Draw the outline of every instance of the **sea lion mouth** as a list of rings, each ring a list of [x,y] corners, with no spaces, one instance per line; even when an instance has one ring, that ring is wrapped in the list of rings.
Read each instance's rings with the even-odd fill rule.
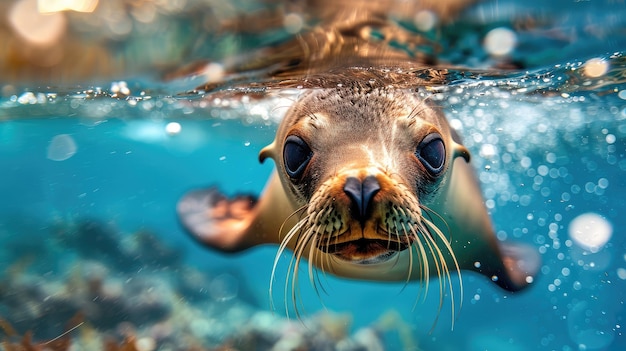
[[[332,254],[340,259],[354,263],[363,264],[371,264],[384,262],[392,258],[400,251],[407,249],[409,245],[405,243],[390,240],[376,239],[360,239],[352,241],[327,245],[318,248],[326,253]]]

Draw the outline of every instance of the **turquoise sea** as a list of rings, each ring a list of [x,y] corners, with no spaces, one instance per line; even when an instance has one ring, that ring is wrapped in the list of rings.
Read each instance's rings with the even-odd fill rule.
[[[622,1],[487,1],[469,6],[455,21],[425,33],[444,43],[440,58],[460,67],[445,86],[430,86],[424,91],[438,101],[470,150],[488,208],[500,239],[512,239],[533,245],[543,258],[540,272],[528,289],[515,294],[503,291],[483,277],[464,271],[462,305],[446,296],[441,312],[436,281],[425,297],[419,283],[398,284],[351,281],[326,275],[321,278],[324,291],[317,292],[304,277],[299,286],[304,315],[296,319],[290,298],[283,295],[281,278],[272,297],[268,292],[277,246],[268,246],[227,255],[201,247],[182,228],[176,216],[176,202],[189,189],[218,185],[226,194],[260,194],[274,164],[258,162],[258,151],[272,140],[281,117],[302,89],[228,92],[228,84],[217,92],[191,91],[202,82],[189,77],[167,82],[148,72],[73,82],[39,83],[0,78],[0,319],[0,349],[8,350],[29,330],[35,343],[43,344],[60,336],[72,342],[71,350],[99,350],[107,340],[131,343],[137,351],[174,350],[626,350],[626,306],[626,97],[626,4]],[[516,37],[509,59],[518,66],[504,74],[485,73],[495,64],[484,45],[487,34],[499,27]],[[220,56],[210,50],[213,44],[222,51],[239,53],[289,34],[281,32],[262,37],[243,33],[233,49],[224,50],[227,40],[218,33],[190,52],[188,61]],[[162,17],[184,37],[195,33],[179,16]],[[284,255],[277,276],[286,271],[290,257]],[[127,43],[142,36],[130,34]]]

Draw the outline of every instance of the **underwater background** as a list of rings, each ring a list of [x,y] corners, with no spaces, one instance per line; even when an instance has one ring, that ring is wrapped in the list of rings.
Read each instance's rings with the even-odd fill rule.
[[[624,1],[498,1],[468,2],[450,18],[427,10],[396,19],[403,27],[438,43],[435,55],[444,63],[476,69],[454,71],[448,84],[423,90],[441,104],[470,151],[499,240],[510,239],[532,244],[542,256],[542,268],[528,290],[515,294],[503,291],[481,276],[463,271],[462,306],[448,294],[440,311],[436,281],[425,296],[420,283],[371,283],[323,276],[321,296],[306,279],[301,279],[298,302],[305,312],[300,320],[294,316],[291,298],[284,295],[280,280],[272,297],[267,290],[277,247],[267,246],[230,256],[200,247],[182,228],[176,216],[176,203],[188,189],[218,185],[226,194],[260,193],[274,165],[258,162],[258,151],[272,141],[278,122],[302,89],[263,91],[222,88],[213,92],[192,90],[208,78],[171,72],[194,73],[194,62],[209,60],[220,77],[223,60],[288,38],[316,23],[305,2],[237,1],[53,1],[19,0],[0,3],[0,349],[110,350],[626,350],[624,331],[626,287],[626,74],[626,5]],[[286,272],[289,256],[283,257],[277,277]],[[488,74],[491,68],[509,68],[506,74]]]

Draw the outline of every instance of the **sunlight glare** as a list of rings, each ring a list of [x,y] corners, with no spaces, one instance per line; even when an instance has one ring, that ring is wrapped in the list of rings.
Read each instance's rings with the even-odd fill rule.
[[[98,4],[99,0],[37,0],[38,9],[40,13],[51,13],[65,11],[73,11],[86,13],[90,13],[94,11]]]

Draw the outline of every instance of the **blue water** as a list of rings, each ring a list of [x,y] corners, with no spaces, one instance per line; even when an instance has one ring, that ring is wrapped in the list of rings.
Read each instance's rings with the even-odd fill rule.
[[[19,88],[0,99],[0,264],[7,269],[0,276],[0,315],[24,331],[31,328],[44,339],[58,335],[71,313],[60,309],[55,325],[55,309],[36,310],[74,286],[67,282],[91,260],[110,265],[106,280],[145,280],[159,291],[154,276],[166,285],[190,288],[167,305],[195,317],[171,322],[183,336],[185,321],[200,320],[223,329],[210,334],[190,332],[208,348],[220,342],[257,311],[269,311],[270,299],[275,305],[274,318],[282,318],[292,307],[280,290],[270,297],[268,287],[276,247],[261,247],[232,256],[201,248],[182,230],[175,214],[176,201],[189,189],[217,185],[227,194],[260,193],[274,165],[257,163],[258,150],[272,141],[278,122],[296,91],[272,94],[261,100],[235,98],[207,103],[200,94],[176,95],[174,86],[149,92],[151,81],[137,80],[128,99],[109,96],[110,85],[101,85],[101,96],[80,87],[67,94],[39,88]],[[453,319],[449,296],[438,312],[439,294],[436,283],[422,300],[419,284],[381,284],[322,277],[325,290],[319,298],[306,279],[301,279],[300,291],[306,317],[322,310],[347,314],[349,333],[373,325],[392,310],[400,316],[383,334],[386,350],[626,350],[625,324],[626,274],[626,200],[626,83],[622,82],[626,67],[622,54],[613,54],[624,49],[623,37],[615,36],[603,43],[584,37],[561,52],[548,39],[526,40],[516,53],[537,66],[508,76],[465,79],[431,91],[469,148],[499,238],[529,242],[542,254],[542,270],[528,290],[514,294],[502,291],[482,276],[463,272],[463,306],[456,305]],[[70,246],[74,225],[90,219],[116,233],[118,247],[133,247],[134,232],[149,231],[180,260],[146,261],[139,268],[116,265],[116,258]],[[601,217],[584,230],[595,233],[603,222],[610,226],[597,248],[579,244],[571,233],[575,219],[590,212]],[[609,11],[581,17],[596,2],[591,1],[555,19],[560,25],[605,19],[605,29],[624,25]],[[563,83],[569,76],[579,75],[585,62],[593,57],[606,62],[613,72],[577,84]],[[509,13],[503,1],[498,12],[492,3],[476,9],[483,21],[497,23]],[[14,304],[15,285],[48,289],[49,296],[31,295]],[[201,275],[195,288],[173,281],[185,275],[184,267],[193,267]],[[130,317],[121,313],[108,320],[114,326]],[[136,326],[141,336],[151,324],[152,320]],[[166,131],[171,122],[180,124],[180,133]],[[104,243],[83,238],[79,245],[100,245]],[[542,48],[536,58],[530,55],[532,44]],[[284,257],[278,276],[285,270],[289,257]],[[546,5],[535,10],[542,15],[551,8]],[[69,236],[58,235],[59,228],[68,228]],[[401,331],[408,325],[410,342]],[[46,315],[43,325],[33,322]]]

